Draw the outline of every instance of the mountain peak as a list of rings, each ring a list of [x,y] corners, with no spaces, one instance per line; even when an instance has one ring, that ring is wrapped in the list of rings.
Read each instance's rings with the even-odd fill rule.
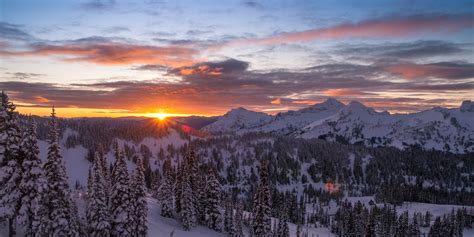
[[[348,105],[348,107],[355,108],[362,108],[367,109],[368,107],[358,101],[351,101]]]
[[[307,109],[311,109],[315,108],[319,110],[338,109],[339,109],[345,106],[344,104],[337,100],[331,97],[330,97],[321,103],[315,104],[307,108]]]
[[[474,112],[474,102],[473,102],[470,100],[466,100],[462,102],[460,109],[461,112]]]

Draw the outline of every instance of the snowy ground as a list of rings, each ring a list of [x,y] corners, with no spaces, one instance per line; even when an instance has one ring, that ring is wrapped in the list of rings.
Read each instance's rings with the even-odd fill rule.
[[[211,230],[204,226],[198,226],[189,231],[184,230],[179,220],[170,218],[161,217],[159,206],[157,200],[152,198],[148,198],[148,217],[149,237],[166,237],[170,236],[177,237],[220,237],[227,236],[227,234],[218,232]],[[463,208],[463,206],[451,205],[442,205],[423,203],[405,203],[402,205],[397,207],[397,212],[401,213],[406,210],[408,210],[411,216],[414,212],[423,212],[430,211],[435,216],[440,216],[451,213],[453,209]],[[304,227],[303,231],[308,232],[308,236],[321,237],[330,237],[335,236],[326,228],[316,228],[312,227],[308,228]],[[351,197],[347,199],[354,203],[360,200],[362,202],[368,204],[372,197]],[[80,199],[76,199],[79,209],[80,215],[83,215],[85,206],[84,202]],[[296,225],[289,222],[290,236],[296,236]],[[0,237],[7,236],[8,233],[5,225],[0,225]],[[474,229],[464,229],[464,236],[474,236]],[[330,207],[330,211],[334,211],[338,208],[331,202]],[[250,236],[247,228],[244,228],[244,236]],[[427,228],[422,228],[422,232],[427,233],[429,229]],[[470,206],[465,208],[469,210],[474,210],[474,207]],[[312,211],[312,207],[308,205],[308,211]],[[272,221],[276,221],[276,219],[272,219]]]

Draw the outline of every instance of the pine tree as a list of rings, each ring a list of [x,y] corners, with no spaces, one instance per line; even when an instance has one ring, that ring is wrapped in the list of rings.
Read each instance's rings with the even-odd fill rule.
[[[221,192],[221,186],[215,175],[214,175],[212,171],[207,180],[206,191],[207,194],[206,199],[206,205],[205,209],[206,221],[208,227],[214,230],[219,231],[221,230],[222,220],[222,216],[220,210],[220,205],[219,207]]]
[[[50,123],[50,130],[48,136],[49,147],[48,148],[47,160],[43,167],[46,185],[44,194],[42,198],[42,206],[41,215],[40,232],[42,235],[55,236],[76,236],[79,231],[77,216],[74,212],[74,204],[71,198],[66,170],[63,158],[60,151],[60,147],[58,143],[58,136],[56,116],[55,111],[53,106]]]
[[[145,187],[145,180],[143,163],[142,159],[138,156],[136,163],[136,168],[134,174],[131,188],[133,192],[133,198],[134,208],[133,212],[134,218],[134,235],[139,237],[143,236],[147,236],[148,231],[147,220],[147,214],[148,210],[147,205]]]
[[[377,211],[376,207],[375,207],[371,209],[369,214],[367,224],[365,230],[365,236],[368,237],[374,237],[376,236],[375,232],[376,226],[376,211]]]
[[[161,210],[161,214],[163,217],[167,217],[172,218],[173,216],[173,195],[174,197],[173,190],[173,186],[172,177],[166,175],[158,190],[158,199],[160,202]]]
[[[225,202],[224,211],[224,231],[229,232],[230,232],[232,225],[232,209],[229,201],[228,200]]]
[[[39,157],[39,148],[37,143],[36,128],[36,124],[31,123],[30,127],[25,131],[21,145],[21,153],[24,159],[23,161],[22,178],[20,182],[19,188],[21,191],[21,205],[17,219],[21,225],[25,226],[25,235],[32,237],[37,230],[39,221],[40,219],[37,213],[39,212],[41,197],[44,186],[43,173],[41,161]]]
[[[195,194],[192,188],[192,171],[190,163],[188,159],[185,164],[182,180],[181,202],[181,219],[183,226],[185,230],[189,230],[196,225],[197,219],[195,205],[196,201]]]
[[[242,206],[243,205],[239,204],[237,205],[237,209],[234,216],[233,217],[232,231],[230,235],[232,237],[243,237],[243,225],[242,227],[243,221],[243,211]]]
[[[254,202],[253,209],[254,219],[252,224],[253,232],[256,237],[267,236],[271,233],[271,209],[270,190],[268,178],[268,165],[267,161],[262,161],[260,169],[260,181],[256,193],[254,197]]]
[[[17,117],[16,108],[14,104],[10,102],[8,97],[2,90],[0,109],[0,154],[3,154],[0,157],[0,200],[0,219],[8,219],[10,236],[14,236],[16,233],[16,223],[15,221],[19,211],[21,196],[21,191],[19,187],[21,181],[22,171],[22,158],[20,155],[20,146],[21,136]]]
[[[281,212],[277,230],[276,231],[276,236],[279,237],[289,237],[289,231],[288,220],[288,216],[286,208],[283,208],[283,211]]]
[[[114,166],[112,173],[112,184],[110,202],[110,207],[112,227],[111,232],[112,236],[131,236],[133,233],[133,224],[132,207],[129,177],[125,160],[123,152],[120,151],[116,142],[115,141],[114,147],[116,160]]]
[[[87,215],[88,231],[89,236],[109,236],[111,228],[109,211],[107,203],[108,203],[108,197],[106,191],[106,187],[107,183],[103,175],[102,165],[101,160],[99,154],[96,153],[95,157],[90,174],[90,183],[88,187],[88,196],[86,214]]]

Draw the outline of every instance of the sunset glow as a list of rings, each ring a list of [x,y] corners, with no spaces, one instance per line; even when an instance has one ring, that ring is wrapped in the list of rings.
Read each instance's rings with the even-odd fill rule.
[[[464,100],[474,100],[473,15],[471,1],[458,1],[418,2],[410,4],[408,11],[402,10],[408,6],[402,1],[357,1],[358,4],[345,4],[332,1],[279,1],[277,5],[271,1],[226,1],[218,4],[214,1],[151,1],[139,2],[99,1],[48,1],[42,4],[29,0],[4,0],[1,5],[0,28],[0,88],[9,93],[18,105],[18,112],[45,116],[53,104],[64,117],[116,117],[139,116],[161,118],[185,115],[221,115],[233,108],[242,107],[262,112],[297,110],[332,97],[346,103],[355,100],[375,106],[376,110],[402,113],[419,111],[438,106],[450,107],[457,106]],[[155,111],[155,107],[170,109],[165,113]]]

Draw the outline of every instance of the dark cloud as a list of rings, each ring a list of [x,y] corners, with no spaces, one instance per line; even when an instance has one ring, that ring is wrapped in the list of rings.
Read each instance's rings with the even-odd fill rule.
[[[201,36],[206,34],[210,34],[214,32],[210,30],[190,30],[186,32],[187,35],[194,36]]]
[[[114,8],[116,4],[115,0],[93,0],[83,4],[82,3],[82,7],[86,10],[110,10]]]
[[[386,70],[392,73],[400,76],[410,80],[415,79],[437,78],[448,79],[474,79],[474,64],[470,63],[460,62],[440,62],[438,63],[424,64],[408,63],[396,64],[386,67]]]
[[[242,4],[247,7],[255,9],[262,10],[266,8],[260,3],[256,1],[243,1],[243,3]]]
[[[33,73],[17,72],[14,73],[8,72],[5,74],[11,75],[11,79],[16,80],[24,80],[33,78],[38,77],[44,76],[44,74]]]
[[[463,45],[444,41],[430,40],[432,41],[420,41],[401,43],[368,44],[358,45],[339,45],[335,51],[335,53],[356,58],[362,58],[369,59],[374,61],[379,60],[395,60],[420,58],[438,56],[444,56],[471,51]]]
[[[142,65],[132,69],[134,69],[134,70],[151,71],[167,71],[172,70],[168,67],[163,65],[155,64],[157,65],[152,64],[148,64],[146,65]]]
[[[216,76],[219,75],[232,73],[236,72],[240,73],[246,71],[250,63],[234,59],[229,59],[224,61],[212,62],[206,62],[200,63],[190,66],[176,68],[170,71],[172,73],[183,76],[198,75],[212,75]]]
[[[31,35],[22,30],[20,25],[12,24],[4,22],[0,22],[0,39],[13,40],[18,40],[25,41],[34,39],[35,38]]]
[[[130,29],[126,27],[120,26],[116,26],[114,27],[109,27],[105,29],[104,30],[105,33],[113,34],[117,33],[130,31]]]

